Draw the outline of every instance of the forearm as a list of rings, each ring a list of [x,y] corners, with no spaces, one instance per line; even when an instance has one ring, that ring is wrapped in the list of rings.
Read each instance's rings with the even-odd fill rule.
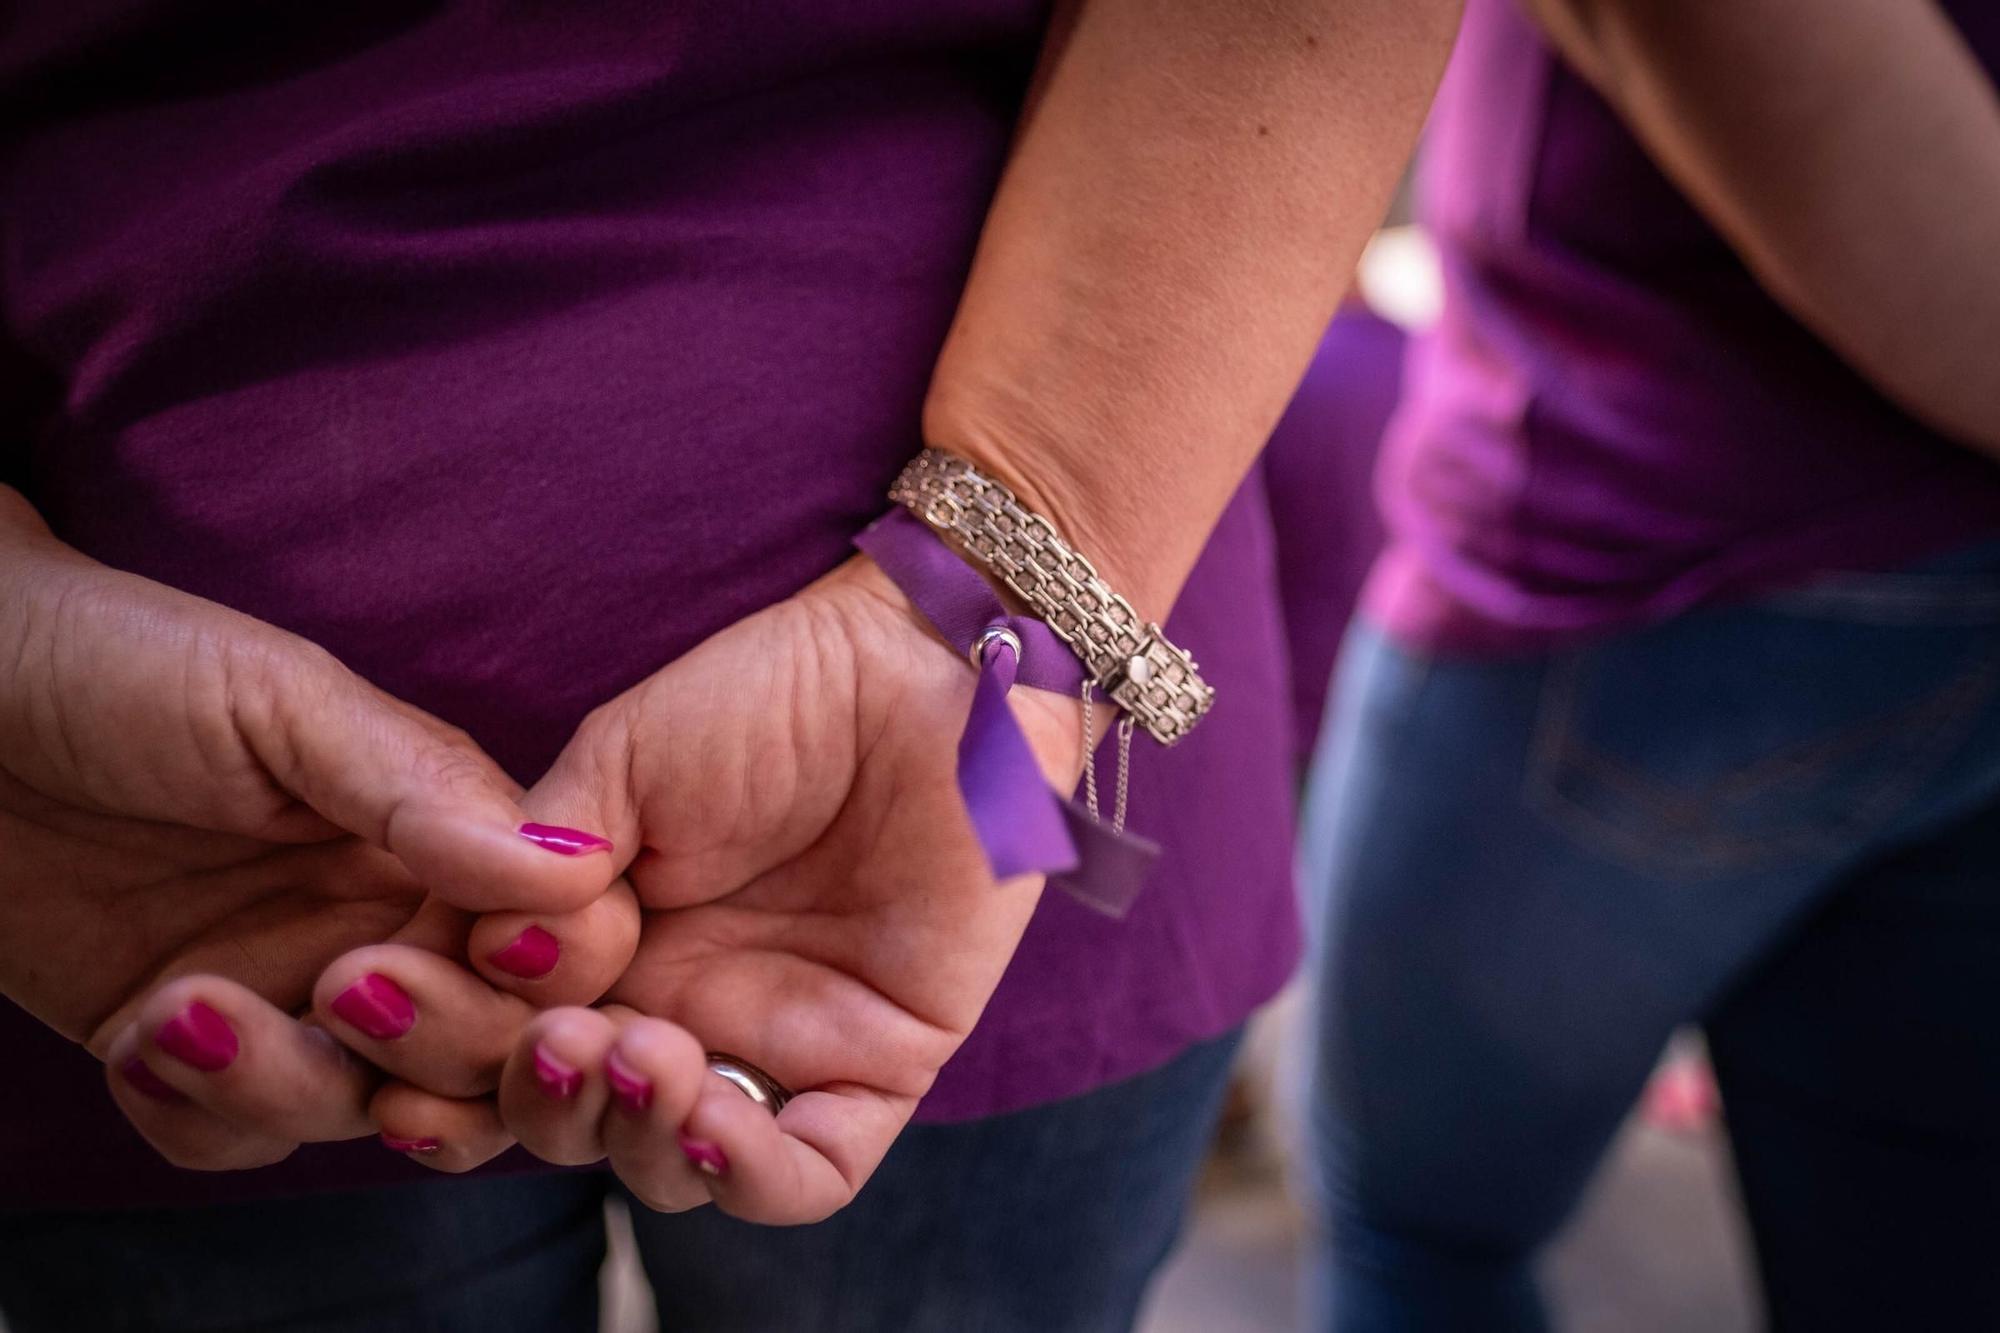
[[[1061,14],[930,393],[926,437],[1000,477],[1045,515],[1147,616],[1163,616],[1220,514],[1288,400],[1404,165],[1454,33],[1459,0],[1179,0],[1086,0]]]
[[[1728,238],[1768,291],[1884,393],[1932,425],[1971,446],[2000,454],[2000,380],[1991,367],[2000,339],[2000,267],[1993,258],[2000,231],[2000,105],[1991,82],[1938,7],[1923,0],[1749,0],[1696,4],[1672,0],[1532,0],[1543,25],[1573,64],[1603,92],[1665,169]]]

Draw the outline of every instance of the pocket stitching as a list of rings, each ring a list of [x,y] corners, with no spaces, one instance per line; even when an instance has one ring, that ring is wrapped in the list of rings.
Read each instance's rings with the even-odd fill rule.
[[[1591,745],[1576,733],[1577,704],[1588,670],[1598,665],[1596,654],[1585,651],[1555,664],[1545,676],[1525,775],[1526,803],[1564,832],[1618,860],[1670,879],[1763,869],[1791,859],[1832,856],[1848,850],[1861,834],[1889,823],[1966,734],[1968,722],[2000,681],[2000,664],[1979,660],[1935,691],[1895,711],[1757,759],[1691,791],[1674,789]],[[1749,833],[1704,830],[1706,812],[1725,802],[1743,799],[1822,772],[1854,751],[1914,726],[1922,727],[1922,740],[1838,818]],[[1564,788],[1563,775],[1574,773],[1596,782],[1637,817],[1624,819],[1590,807]]]

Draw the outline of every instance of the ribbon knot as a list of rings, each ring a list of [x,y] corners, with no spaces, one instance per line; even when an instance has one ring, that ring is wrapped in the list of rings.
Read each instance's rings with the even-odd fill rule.
[[[1123,916],[1138,892],[1159,847],[1129,832],[1114,832],[1073,800],[1064,799],[1050,787],[1006,697],[1017,683],[1075,697],[1085,684],[1082,665],[1040,620],[1010,615],[986,581],[951,552],[922,522],[898,506],[864,530],[854,543],[881,567],[950,645],[975,659],[979,677],[957,751],[956,779],[977,837],[996,879],[1038,872],[1081,903],[1109,916]],[[1014,642],[988,631],[1004,629]]]

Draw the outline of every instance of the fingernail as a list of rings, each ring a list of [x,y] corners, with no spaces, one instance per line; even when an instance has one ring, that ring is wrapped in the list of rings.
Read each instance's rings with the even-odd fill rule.
[[[720,1177],[728,1171],[729,1165],[727,1157],[718,1145],[712,1142],[696,1139],[681,1133],[678,1138],[680,1149],[691,1164],[700,1171],[712,1177]]]
[[[530,822],[522,824],[518,831],[522,837],[548,850],[564,856],[578,856],[601,851],[609,851],[613,845],[610,840],[595,834],[576,829]]]
[[[489,955],[488,960],[495,967],[511,975],[525,979],[537,979],[545,976],[555,968],[561,953],[560,943],[552,933],[537,925],[530,925],[505,946]]]
[[[541,1089],[552,1098],[567,1100],[573,1098],[581,1088],[583,1077],[581,1072],[550,1055],[539,1043],[533,1050],[532,1067],[534,1076]]]
[[[338,1017],[367,1036],[380,1040],[391,1040],[405,1035],[414,1024],[416,1017],[415,1005],[407,993],[391,979],[371,972],[361,977],[334,998],[329,1007]]]
[[[379,1135],[382,1145],[393,1151],[406,1154],[429,1154],[437,1152],[441,1146],[439,1140],[433,1137],[426,1137],[413,1139],[396,1137],[385,1132]]]
[[[635,1115],[645,1112],[652,1103],[654,1090],[651,1081],[638,1074],[622,1061],[617,1051],[613,1050],[607,1054],[605,1065],[606,1078],[613,1095],[625,1110]]]
[[[163,1080],[136,1054],[121,1065],[120,1070],[122,1076],[136,1090],[153,1099],[164,1102],[180,1102],[186,1100],[184,1095]]]
[[[163,1024],[154,1034],[154,1043],[170,1055],[198,1070],[205,1072],[216,1072],[229,1066],[237,1056],[239,1049],[238,1039],[228,1021],[219,1013],[203,1002],[193,1001]]]

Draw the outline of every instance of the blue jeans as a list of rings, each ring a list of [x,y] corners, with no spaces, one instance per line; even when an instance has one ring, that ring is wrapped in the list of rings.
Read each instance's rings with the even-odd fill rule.
[[[1238,1037],[1234,1034],[1199,1045],[1155,1072],[1059,1104],[967,1124],[909,1128],[854,1205],[819,1226],[778,1230],[741,1223],[710,1209],[665,1216],[632,1205],[634,1227],[665,1333],[948,1332],[1094,1333],[1130,1327],[1148,1281],[1171,1248],[1214,1126]],[[604,1254],[605,1176],[590,1172],[428,1182],[386,1190],[204,1208],[108,1213],[0,1214],[0,1305],[13,1333],[122,1333],[126,1330],[309,1330],[313,1333],[590,1333],[597,1328],[597,1273]]]
[[[2000,1189],[2000,548],[1987,547],[1905,572],[1853,576],[1524,661],[1430,660],[1401,651],[1366,626],[1352,633],[1313,780],[1303,867],[1315,905],[1314,1178],[1327,1225],[1325,1326],[1339,1331],[1543,1329],[1531,1262],[1568,1215],[1674,1027],[1698,1021],[1710,1042],[1775,1329],[2000,1329],[2000,1284],[1991,1277]]]

